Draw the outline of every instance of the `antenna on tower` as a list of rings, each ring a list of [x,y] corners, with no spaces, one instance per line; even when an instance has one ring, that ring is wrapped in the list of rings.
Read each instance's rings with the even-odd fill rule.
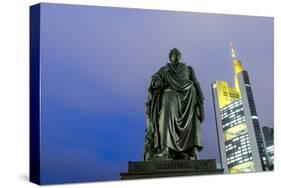
[[[233,46],[233,45],[232,41],[230,44],[231,46],[232,58],[236,59],[237,58],[235,52],[235,50]]]

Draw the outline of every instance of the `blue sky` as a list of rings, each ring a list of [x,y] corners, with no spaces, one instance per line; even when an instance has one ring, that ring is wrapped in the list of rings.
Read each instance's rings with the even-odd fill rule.
[[[151,75],[168,62],[168,54],[170,49],[176,47],[182,52],[182,61],[193,67],[205,95],[205,104],[206,116],[202,126],[203,151],[199,154],[201,159],[219,159],[211,87],[211,82],[218,80],[226,80],[232,84],[234,76],[231,56],[230,41],[234,43],[237,55],[243,66],[249,73],[261,126],[268,126],[273,127],[273,48],[274,44],[273,31],[273,18],[266,17],[238,16],[167,11],[63,5],[49,4],[42,4],[41,13],[41,76],[42,87],[41,144],[41,172],[43,183],[114,180],[119,179],[119,173],[127,171],[127,161],[133,161],[142,160],[145,124],[144,103],[146,99],[149,80]]]

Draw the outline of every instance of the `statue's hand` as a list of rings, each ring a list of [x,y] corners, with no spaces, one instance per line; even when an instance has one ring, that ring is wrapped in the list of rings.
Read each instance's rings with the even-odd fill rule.
[[[200,110],[199,108],[199,112],[198,117],[201,123],[202,122],[203,122],[205,117],[205,113],[204,110]]]
[[[155,89],[159,89],[163,87],[163,84],[161,80],[155,80],[152,86],[154,90]]]
[[[203,122],[204,118],[205,118],[205,114],[203,102],[204,99],[199,99],[198,104],[198,117],[201,122]]]
[[[160,92],[163,91],[164,87],[164,85],[162,81],[163,80],[155,80],[153,84],[152,85],[153,94],[154,92],[155,94]]]

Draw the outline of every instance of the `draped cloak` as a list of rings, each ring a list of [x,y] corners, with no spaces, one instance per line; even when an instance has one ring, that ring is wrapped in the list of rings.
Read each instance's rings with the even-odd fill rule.
[[[201,89],[192,67],[180,62],[178,63],[168,63],[152,76],[148,92],[148,99],[146,105],[146,135],[144,159],[146,160],[148,153],[150,156],[162,145],[166,145],[173,150],[177,152],[187,151],[197,145],[199,152],[202,148],[201,139],[201,132],[199,116],[198,99],[204,99]],[[162,88],[157,91],[152,87],[156,82],[159,82]]]

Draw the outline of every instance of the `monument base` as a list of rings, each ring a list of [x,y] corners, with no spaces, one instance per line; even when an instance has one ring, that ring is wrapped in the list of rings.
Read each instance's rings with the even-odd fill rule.
[[[156,178],[161,177],[167,177],[184,176],[199,175],[218,174],[222,174],[224,170],[222,169],[217,169],[216,164],[216,160],[168,160],[142,161],[138,162],[128,161],[128,172],[124,173],[120,173],[121,180],[130,179]]]

